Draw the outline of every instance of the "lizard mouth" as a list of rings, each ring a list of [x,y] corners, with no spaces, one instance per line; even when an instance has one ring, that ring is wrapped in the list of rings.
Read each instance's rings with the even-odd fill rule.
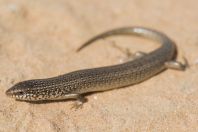
[[[14,95],[14,91],[12,89],[8,89],[6,92],[6,95],[10,97],[12,97]]]
[[[9,89],[5,92],[7,96],[13,98],[18,99],[22,99],[24,95],[24,92],[18,89],[16,89],[13,87]]]

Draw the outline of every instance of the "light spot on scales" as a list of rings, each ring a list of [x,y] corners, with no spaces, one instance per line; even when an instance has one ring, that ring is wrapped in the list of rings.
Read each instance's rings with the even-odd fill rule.
[[[43,97],[43,95],[38,95],[37,97],[38,99],[42,99]]]

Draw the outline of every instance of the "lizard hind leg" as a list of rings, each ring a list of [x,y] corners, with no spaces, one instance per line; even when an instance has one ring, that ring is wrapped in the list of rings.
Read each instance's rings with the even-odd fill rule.
[[[165,62],[165,64],[166,68],[178,70],[183,71],[188,67],[189,67],[189,65],[187,60],[184,56],[183,58],[184,62],[183,63],[178,61],[171,61]]]
[[[120,61],[121,63],[134,60],[144,56],[148,54],[147,53],[140,51],[138,51],[134,53],[127,53],[127,56],[126,57],[121,59]]]
[[[77,96],[76,94],[76,98],[75,96],[76,100],[74,104],[73,102],[71,109],[75,109],[76,110],[80,108],[81,110],[82,108],[84,103],[88,101],[87,100],[83,95],[78,94]]]

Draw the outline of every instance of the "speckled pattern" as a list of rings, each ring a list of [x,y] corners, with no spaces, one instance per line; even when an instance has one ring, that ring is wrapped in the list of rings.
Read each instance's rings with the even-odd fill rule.
[[[198,78],[198,28],[197,24],[198,20],[198,0],[0,0],[0,98],[0,132],[40,132],[44,131],[49,132],[63,132],[67,131],[78,132],[99,132],[103,131],[112,132],[129,132],[133,131],[138,132],[146,131],[151,132],[178,132],[196,132],[198,129]],[[122,36],[109,38],[99,41],[78,53],[76,51],[82,44],[90,38],[104,31],[125,26],[141,26],[156,29],[166,34],[176,43],[178,51],[178,61],[183,55],[187,58],[191,67],[184,72],[173,70],[168,70],[142,83],[124,88],[92,94],[87,96],[88,102],[84,104],[82,109],[76,110],[71,109],[72,101],[58,102],[42,104],[33,104],[25,102],[16,101],[6,96],[5,91],[18,82],[25,80],[31,79],[51,77],[82,69],[112,65],[119,63],[119,59],[125,57],[124,53],[113,46],[119,46],[123,49],[129,48],[130,52],[142,51],[148,53],[153,50],[158,48],[159,45],[142,39]]]
[[[82,94],[99,91],[105,91],[116,88],[127,86],[141,82],[151,77],[165,69],[165,63],[171,61],[175,61],[176,51],[175,45],[173,41],[169,39],[166,35],[154,30],[141,27],[130,27],[126,28],[121,28],[106,32],[91,39],[86,43],[81,47],[83,47],[92,42],[110,35],[125,34],[129,34],[144,37],[159,42],[162,46],[156,50],[150,53],[138,58],[134,59],[131,61],[116,65],[90,69],[81,70],[73,72],[56,77],[44,79],[31,80],[18,83],[6,91],[6,94],[11,97],[18,100],[38,101],[43,100],[53,100],[73,98],[78,98]]]

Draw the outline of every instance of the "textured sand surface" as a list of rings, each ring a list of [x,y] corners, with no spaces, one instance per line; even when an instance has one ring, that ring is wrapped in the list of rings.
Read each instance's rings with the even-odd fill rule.
[[[198,131],[198,22],[198,1],[194,0],[87,0],[36,0],[0,0],[0,106],[0,132],[54,132],[77,131],[81,132],[94,131],[98,132],[105,131],[123,132],[128,131],[152,131],[156,132],[163,131],[176,131],[183,132]],[[106,30],[124,26],[142,26],[157,29],[165,33],[173,39],[177,44],[179,48],[179,56],[184,55],[192,66],[184,72],[168,70],[138,85],[116,90],[94,94],[87,96],[88,102],[84,105],[82,109],[76,110],[70,109],[74,101],[70,101],[42,104],[33,104],[22,102],[18,102],[5,96],[5,91],[17,82],[29,79],[51,77],[79,69],[110,65],[118,63],[120,59],[126,55],[115,47],[119,46],[123,49],[129,48],[132,53],[139,50],[148,52],[159,46],[154,43],[131,37],[116,37],[100,41],[78,53],[74,51],[84,42],[91,37]]]

